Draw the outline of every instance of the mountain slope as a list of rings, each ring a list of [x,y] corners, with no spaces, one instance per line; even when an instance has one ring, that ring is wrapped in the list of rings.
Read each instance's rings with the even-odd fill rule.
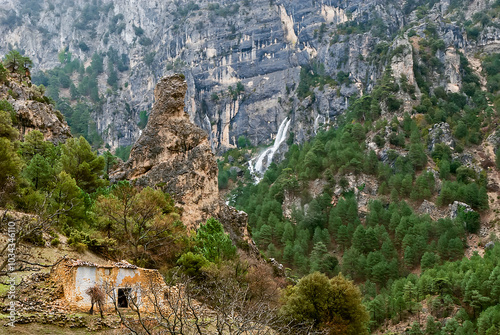
[[[282,1],[200,2],[135,3],[116,1],[61,1],[42,5],[26,0],[6,1],[2,18],[0,50],[6,52],[10,46],[22,49],[34,60],[36,69],[49,69],[59,66],[57,54],[64,49],[88,66],[95,53],[101,56],[102,69],[92,83],[102,95],[91,98],[97,106],[91,109],[92,117],[88,120],[107,144],[114,148],[132,144],[140,132],[138,125],[141,111],[150,109],[153,101],[152,89],[161,76],[172,71],[185,73],[188,83],[186,109],[192,120],[209,133],[214,150],[223,150],[236,146],[239,137],[244,136],[254,145],[269,144],[285,116],[293,119],[290,129],[297,144],[313,135],[317,124],[327,122],[346,110],[350,97],[370,92],[382,76],[385,67],[391,65],[396,79],[404,74],[416,99],[420,99],[421,92],[439,86],[455,93],[462,86],[463,72],[460,68],[458,49],[474,64],[474,57],[483,51],[490,52],[497,49],[496,5],[482,1],[352,1],[346,2]],[[69,85],[63,74],[37,77],[55,95],[70,98]],[[431,63],[418,65],[418,41],[431,35],[436,43],[426,46],[425,56]],[[78,99],[86,99],[84,86],[80,91],[78,76],[74,73],[69,76],[80,92],[70,101],[73,105]],[[415,102],[407,94],[402,94],[402,108],[408,111]],[[426,68],[431,71],[425,81],[419,79]]]

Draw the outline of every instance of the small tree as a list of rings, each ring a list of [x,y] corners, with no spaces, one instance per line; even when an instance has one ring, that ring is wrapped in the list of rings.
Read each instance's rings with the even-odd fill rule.
[[[31,59],[20,54],[20,52],[16,50],[12,50],[4,57],[4,63],[7,69],[9,69],[11,73],[16,73],[23,74],[32,67],[33,63]]]
[[[105,162],[104,156],[98,157],[96,153],[93,152],[89,143],[82,137],[78,138],[70,138],[62,147],[61,161],[63,169],[76,180],[78,186],[88,193],[94,192],[97,188],[106,184],[105,180],[100,178],[104,174]]]
[[[109,151],[105,151],[102,156],[104,157],[105,163],[105,172],[108,176],[111,169],[118,161],[116,156],[115,156]]]
[[[206,223],[201,225],[197,232],[196,239],[196,244],[195,251],[203,255],[208,260],[212,262],[217,262],[226,259],[233,259],[236,255],[236,248],[229,237],[224,231],[222,224],[214,218],[209,218]]]
[[[2,63],[0,63],[0,83],[3,83],[7,81],[7,68],[6,70]]]
[[[496,166],[499,171],[500,169],[500,145],[496,150]]]
[[[94,211],[98,215],[101,230],[107,232],[108,238],[115,238],[120,244],[122,251],[133,258],[135,262],[145,266],[149,262],[159,261],[172,256],[175,252],[180,243],[174,246],[173,240],[178,239],[181,243],[184,231],[183,227],[178,220],[172,199],[161,191],[150,188],[139,189],[127,182],[121,182],[114,186],[110,194],[99,196],[96,201]]]

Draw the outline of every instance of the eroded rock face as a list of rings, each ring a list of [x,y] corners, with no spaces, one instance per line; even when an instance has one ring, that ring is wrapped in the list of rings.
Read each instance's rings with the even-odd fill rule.
[[[254,252],[259,253],[257,248],[254,242],[250,237],[248,230],[248,215],[245,211],[240,211],[233,207],[225,204],[224,201],[220,200],[219,205],[219,212],[217,217],[223,225],[225,230],[229,235],[233,241],[237,241],[242,239],[249,244],[250,250]]]
[[[484,27],[476,39],[467,38],[462,23],[476,13],[490,7],[493,1],[479,0],[459,10],[465,12],[465,19],[456,21],[456,10],[448,10],[450,0],[435,1],[422,18],[412,0],[387,3],[373,0],[331,1],[289,0],[215,1],[211,0],[189,1],[149,1],[103,0],[95,3],[83,0],[41,2],[32,15],[26,15],[24,2],[20,0],[3,0],[0,15],[0,56],[5,54],[15,45],[34,61],[34,70],[45,70],[60,66],[57,53],[67,47],[73,57],[88,65],[94,53],[106,55],[111,47],[122,60],[124,68],[118,71],[118,89],[108,96],[104,76],[100,76],[99,92],[108,97],[91,113],[99,133],[111,149],[132,144],[141,134],[137,124],[141,110],[150,110],[153,100],[152,91],[159,78],[172,71],[184,73],[188,84],[185,107],[192,120],[210,134],[214,150],[219,152],[236,146],[239,136],[245,136],[254,145],[268,145],[272,143],[282,121],[286,116],[292,119],[289,131],[294,133],[294,143],[301,143],[315,135],[317,118],[329,123],[348,108],[350,96],[370,93],[384,73],[384,65],[391,65],[396,81],[404,74],[415,95],[399,92],[396,97],[403,100],[402,110],[410,112],[420,97],[420,89],[416,83],[413,65],[424,66],[418,42],[426,38],[426,26],[432,22],[436,27],[439,40],[444,42],[445,48],[438,50],[436,56],[442,64],[438,69],[429,69],[432,82],[428,82],[429,87],[442,87],[451,92],[458,92],[463,82],[458,49],[474,64],[474,55],[483,52],[497,52],[500,33],[496,19]],[[324,65],[324,74],[334,79],[348,75],[348,79],[331,86],[311,87],[315,98],[296,98],[302,69],[309,69],[312,64]],[[374,27],[370,32],[346,34],[338,31],[342,22],[353,26]],[[240,80],[246,90],[231,95]],[[87,15],[89,7],[99,13],[88,20]],[[401,29],[410,25],[415,34],[410,36]],[[381,54],[392,55],[385,61],[372,58]],[[387,51],[380,49],[381,42],[387,43]],[[105,56],[104,65],[109,64],[110,56]],[[135,33],[140,28],[142,40]],[[372,22],[384,22],[380,27]]]
[[[500,129],[497,129],[495,132],[488,136],[487,141],[489,143],[495,148],[498,148],[496,147],[500,146]]]
[[[70,129],[60,112],[56,111],[52,105],[43,100],[43,94],[36,87],[21,82],[20,78],[16,74],[12,74],[8,83],[0,85],[0,100],[7,100],[13,107],[16,113],[17,122],[17,126],[21,137],[33,130],[38,130],[43,133],[45,139],[56,144],[63,142],[72,137]]]
[[[39,130],[44,134],[44,138],[56,144],[65,142],[68,138],[72,137],[70,128],[61,116],[61,114],[57,114],[50,105],[34,101],[16,101],[13,105],[17,112],[17,117],[19,121],[20,134],[23,136],[31,130]]]
[[[174,75],[160,80],[155,90],[155,102],[146,127],[138,140],[132,148],[129,160],[117,171],[112,175],[116,179],[122,179],[135,180],[138,185],[147,186],[159,186],[166,192],[172,195],[178,205],[184,209],[182,220],[188,228],[197,228],[200,222],[204,221],[211,216],[217,216],[219,209],[217,171],[217,163],[209,145],[207,133],[189,121],[189,117],[184,111],[184,98],[187,88],[186,82],[182,76]]]

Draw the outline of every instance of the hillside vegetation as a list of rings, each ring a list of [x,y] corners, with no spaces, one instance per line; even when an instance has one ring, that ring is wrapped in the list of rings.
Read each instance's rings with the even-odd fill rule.
[[[500,95],[495,85],[500,55],[493,54],[483,58],[483,73],[473,73],[466,58],[461,56],[461,70],[464,74],[464,87],[461,92],[448,93],[439,86],[425,93],[410,113],[403,112],[394,97],[405,89],[404,78],[393,78],[391,68],[386,69],[383,79],[371,93],[352,101],[348,114],[338,119],[336,126],[328,125],[310,142],[290,147],[283,162],[271,165],[260,182],[255,185],[249,174],[240,178],[230,174],[228,156],[237,162],[245,148],[230,152],[219,163],[234,187],[229,197],[236,206],[249,214],[249,224],[256,243],[266,256],[274,258],[288,267],[291,274],[299,277],[318,271],[333,277],[340,272],[360,285],[371,317],[370,326],[371,331],[390,329],[388,321],[399,323],[421,313],[429,317],[426,321],[415,322],[409,331],[413,335],[425,330],[427,334],[494,334],[498,332],[497,296],[492,289],[498,272],[498,210],[495,203],[497,194],[491,181],[500,169],[500,150],[496,147],[497,157],[485,157],[483,148],[491,144],[486,140],[498,137],[499,115],[494,105]],[[479,247],[467,242],[482,229],[492,234],[481,233],[481,249],[490,241],[497,245],[482,258],[476,255],[462,261],[466,249]],[[489,89],[481,90],[479,76],[485,76]],[[452,316],[444,326],[434,320]],[[483,152],[483,160],[478,162],[474,151]],[[490,222],[480,218],[494,218]]]

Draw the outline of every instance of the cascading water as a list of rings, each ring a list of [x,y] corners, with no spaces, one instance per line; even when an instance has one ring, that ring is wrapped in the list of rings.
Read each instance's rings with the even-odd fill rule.
[[[267,149],[255,159],[249,160],[249,165],[250,173],[255,176],[256,180],[260,181],[261,177],[265,172],[271,163],[274,155],[279,148],[281,144],[285,141],[287,132],[291,121],[287,118],[285,118],[280,125],[273,146]],[[253,160],[256,160],[254,166],[253,164]]]
[[[206,114],[204,120],[206,125],[208,136],[209,134],[209,141],[212,151],[215,151],[212,131],[211,127],[211,123],[209,118]]]
[[[317,115],[314,122],[314,134],[317,134],[317,132],[319,128],[320,123],[324,124],[326,120],[324,116],[320,115]],[[320,117],[323,120],[320,122]]]

